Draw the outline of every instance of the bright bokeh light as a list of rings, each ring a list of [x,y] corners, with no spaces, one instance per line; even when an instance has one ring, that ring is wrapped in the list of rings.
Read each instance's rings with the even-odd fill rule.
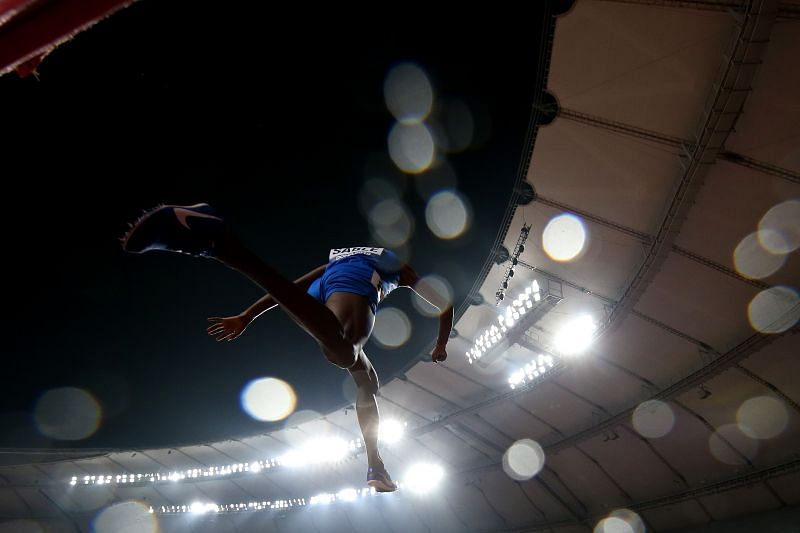
[[[753,299],[748,306],[748,316],[751,326],[757,331],[768,334],[780,333],[786,331],[795,325],[800,319],[800,297],[794,289],[784,286],[775,286],[760,292]]]
[[[762,246],[760,238],[764,232],[757,233],[752,233],[745,237],[734,250],[734,264],[738,272],[743,276],[753,279],[761,279],[769,276],[776,272],[785,263],[786,255],[777,255],[770,252]]]
[[[580,219],[576,216],[571,214],[562,214],[551,219],[546,226],[543,232],[542,239],[543,249],[551,259],[562,262],[569,261],[577,257],[584,248],[586,241],[586,231],[584,226]]]
[[[368,217],[371,234],[380,245],[388,247],[399,247],[406,243],[411,236],[413,229],[413,220],[405,205],[399,200],[390,198],[376,203],[369,212]]]
[[[358,492],[353,488],[347,488],[343,489],[337,493],[336,498],[337,500],[346,501],[355,501],[358,497]]]
[[[211,512],[216,513],[219,511],[219,506],[213,503],[193,502],[190,506],[190,512],[197,514],[203,514]]]
[[[413,492],[423,494],[433,490],[440,482],[444,476],[444,472],[441,466],[429,463],[420,463],[411,467],[406,473],[404,479],[403,486]]]
[[[106,507],[94,519],[92,523],[92,533],[157,533],[160,528],[155,514],[150,512],[149,506],[142,502],[134,500],[129,500]]]
[[[291,467],[300,467],[313,464],[324,463],[335,463],[345,458],[349,451],[349,447],[348,442],[343,439],[336,437],[320,437],[307,442],[302,446],[288,452],[279,458],[281,464]]]
[[[92,394],[85,390],[73,387],[65,387],[48,390],[38,399],[34,411],[34,417],[37,429],[44,435],[53,439],[66,440],[80,440],[89,437],[95,433],[101,422],[101,407]]]
[[[709,448],[712,455],[719,461],[725,464],[734,465],[741,465],[746,464],[745,458],[751,460],[755,458],[758,450],[758,441],[750,437],[743,433],[737,424],[728,424],[720,427],[709,437]]]
[[[432,165],[435,155],[435,145],[433,137],[426,125],[422,124],[405,125],[397,122],[390,131],[388,138],[389,155],[397,167],[404,172],[411,174],[418,174],[424,172]]]
[[[425,211],[426,221],[429,228],[438,238],[447,240],[454,239],[462,235],[468,228],[471,222],[471,215],[470,210],[466,202],[457,192],[446,190],[433,195],[427,203]]]
[[[555,344],[558,350],[563,354],[567,355],[578,354],[586,350],[593,340],[593,335],[597,327],[590,315],[583,315],[572,320],[562,327],[555,335]]]
[[[783,403],[779,400],[770,396],[758,396],[745,401],[739,408],[737,412],[737,421],[740,431],[749,437],[759,439],[767,439],[775,437],[782,433],[786,428],[788,423],[788,413]]]
[[[453,291],[452,287],[446,279],[436,275],[429,275],[421,277],[415,285],[415,289],[418,289],[425,293],[433,292],[441,297],[443,301],[438,303],[444,306],[441,310],[426,301],[415,292],[413,292],[412,301],[415,308],[422,314],[429,317],[438,317],[444,310],[447,306],[452,306],[453,302]]]
[[[766,250],[774,254],[786,254],[800,248],[800,200],[790,200],[781,203],[770,209],[761,219],[758,226],[758,233],[761,244]]]
[[[309,500],[309,505],[329,504],[334,501],[336,496],[334,494],[326,493],[322,493],[315,496],[312,496]]]
[[[0,523],[0,533],[46,533],[50,531],[50,528],[46,529],[38,523],[32,520],[23,519],[21,520],[11,520]]]
[[[240,397],[242,407],[248,415],[259,421],[276,421],[284,419],[292,413],[296,405],[296,396],[292,387],[286,382],[277,378],[266,377],[253,380],[244,387]]]
[[[389,444],[397,442],[402,439],[405,429],[404,425],[398,421],[393,419],[382,419],[379,428],[379,440]]]
[[[619,509],[612,512],[606,517],[598,522],[594,529],[594,533],[645,533],[646,528],[642,519],[637,513],[627,509]]]
[[[401,346],[407,342],[411,334],[411,323],[407,316],[402,310],[392,307],[383,307],[378,310],[376,317],[372,336],[377,342],[386,347],[395,348]]]
[[[541,446],[536,442],[530,439],[521,439],[512,444],[504,453],[502,462],[503,468],[507,475],[513,479],[520,481],[530,479],[538,473],[543,467],[545,463],[545,453]]]
[[[647,438],[659,438],[664,436],[670,432],[674,426],[675,418],[674,414],[669,404],[658,400],[649,400],[640,404],[634,411],[632,417],[632,422],[634,427],[639,434]]]
[[[388,109],[399,122],[406,124],[419,123],[427,118],[433,107],[434,93],[429,79],[425,72],[417,65],[410,63],[404,63],[396,66],[389,71],[384,83],[384,98]]]

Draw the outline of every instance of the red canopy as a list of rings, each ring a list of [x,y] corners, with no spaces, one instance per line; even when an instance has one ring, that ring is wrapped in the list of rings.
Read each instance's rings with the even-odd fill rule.
[[[0,0],[0,76],[15,69],[23,77],[33,72],[45,56],[56,47],[103,18],[132,3],[135,0]]]

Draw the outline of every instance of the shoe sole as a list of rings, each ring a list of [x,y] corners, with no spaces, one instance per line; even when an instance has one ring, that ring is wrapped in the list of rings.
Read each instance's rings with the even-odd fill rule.
[[[159,211],[166,208],[172,209],[181,208],[187,209],[198,208],[202,206],[209,206],[205,203],[201,203],[188,206],[170,205],[160,204],[153,208],[144,211],[142,215],[133,223],[128,223],[129,230],[123,236],[119,238],[123,251],[128,252],[127,246],[130,240],[135,233],[143,224],[147,220],[154,214]]]
[[[379,480],[371,480],[367,482],[368,485],[376,490],[376,492],[392,492],[398,489],[393,485],[389,485]]]

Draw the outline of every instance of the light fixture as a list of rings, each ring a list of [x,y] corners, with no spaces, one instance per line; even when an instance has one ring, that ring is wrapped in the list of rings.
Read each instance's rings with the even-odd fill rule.
[[[523,224],[513,252],[510,257],[511,261],[507,268],[501,284],[501,288],[496,292],[496,300],[497,306],[504,298],[504,293],[507,289],[509,279],[515,275],[514,267],[519,263],[519,256],[524,252],[524,243],[528,238],[531,227],[529,224]],[[498,261],[498,264],[510,258],[506,247],[501,247],[503,253]]]

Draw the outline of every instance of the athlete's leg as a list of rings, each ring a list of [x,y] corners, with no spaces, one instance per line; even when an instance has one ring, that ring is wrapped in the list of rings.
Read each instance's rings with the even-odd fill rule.
[[[328,359],[340,368],[348,368],[354,364],[359,350],[347,336],[345,325],[329,308],[287,279],[249,250],[241,242],[232,232],[228,231],[222,241],[218,242],[214,258],[231,268],[241,273],[270,293],[284,311],[299,325],[317,341]]]
[[[380,418],[376,397],[379,385],[378,377],[371,363],[361,347],[365,344],[371,333],[374,322],[374,317],[367,298],[359,295],[342,292],[335,292],[329,296],[326,304],[338,318],[344,329],[346,339],[359,348],[357,360],[349,371],[357,387],[356,400],[356,411],[366,450],[369,467],[368,483],[380,491],[391,491],[397,489],[385,469],[379,452],[378,437]]]
[[[245,275],[268,292],[290,317],[318,342],[333,363],[343,368],[352,366],[360,349],[345,340],[343,328],[334,314],[321,303],[296,286],[246,248],[211,207],[204,203],[191,206],[161,206],[144,214],[121,240],[123,249],[133,253],[142,253],[153,250],[162,250],[214,258]]]
[[[384,468],[378,447],[378,436],[380,417],[376,397],[379,386],[378,376],[362,348],[357,363],[349,371],[357,387],[356,402],[356,412],[364,440],[369,466],[375,468]]]

